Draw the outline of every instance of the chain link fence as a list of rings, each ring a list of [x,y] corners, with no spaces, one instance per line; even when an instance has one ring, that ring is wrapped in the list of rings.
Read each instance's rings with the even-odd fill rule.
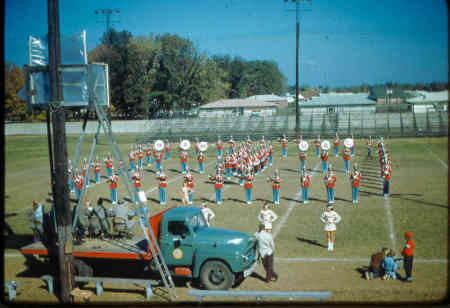
[[[383,113],[366,112],[330,113],[301,115],[299,120],[300,126],[300,134],[304,138],[313,138],[319,134],[324,138],[334,138],[337,132],[340,136],[349,136],[353,134],[355,138],[373,136],[398,137],[429,136],[448,136],[448,111],[429,111],[422,113],[405,112]],[[291,138],[295,136],[295,115],[279,116],[253,119],[244,117],[226,118],[200,118],[185,120],[181,119],[149,121],[146,125],[146,131],[137,137],[137,142],[150,142],[157,139],[176,141],[186,138],[198,138],[206,141],[217,140],[218,135],[227,140],[231,135],[236,140],[242,140],[250,136],[254,138],[259,138],[264,135],[268,139],[275,139],[285,135]]]

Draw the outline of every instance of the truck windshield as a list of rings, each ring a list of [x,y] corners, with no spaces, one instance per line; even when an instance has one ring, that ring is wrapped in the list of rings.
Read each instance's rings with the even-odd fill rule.
[[[191,217],[190,219],[190,223],[195,233],[196,232],[206,226],[206,223],[202,214],[200,213],[196,215]]]

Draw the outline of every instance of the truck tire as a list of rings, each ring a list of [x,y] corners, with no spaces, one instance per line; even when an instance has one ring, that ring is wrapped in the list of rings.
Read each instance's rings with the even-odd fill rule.
[[[72,263],[74,271],[74,275],[78,276],[87,277],[92,277],[93,275],[93,268],[87,264],[83,261],[78,259],[74,259]],[[75,285],[81,287],[82,287],[88,284],[88,282],[76,282]]]
[[[200,273],[200,281],[204,287],[208,290],[227,290],[232,287],[234,280],[234,275],[230,270],[227,265],[220,261],[207,261],[202,267]]]

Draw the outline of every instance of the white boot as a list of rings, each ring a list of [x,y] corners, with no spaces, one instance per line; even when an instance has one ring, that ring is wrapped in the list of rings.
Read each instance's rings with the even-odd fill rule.
[[[331,249],[330,247],[330,251],[333,251],[334,249],[334,242],[331,242],[330,245]]]
[[[328,242],[328,251],[331,251],[331,242]]]

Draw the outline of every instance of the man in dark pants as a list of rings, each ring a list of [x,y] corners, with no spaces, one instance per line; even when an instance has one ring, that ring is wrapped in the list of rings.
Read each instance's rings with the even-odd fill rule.
[[[257,240],[258,251],[260,256],[262,259],[262,263],[266,272],[266,282],[275,281],[278,279],[278,275],[274,271],[274,242],[271,233],[265,232],[265,225],[260,223],[259,227],[259,231],[254,234]]]
[[[408,282],[412,282],[412,273],[413,263],[414,247],[414,243],[412,239],[412,233],[410,232],[405,232],[405,239],[406,241],[405,246],[402,252],[402,253],[404,257],[404,266],[406,277],[405,281]]]

